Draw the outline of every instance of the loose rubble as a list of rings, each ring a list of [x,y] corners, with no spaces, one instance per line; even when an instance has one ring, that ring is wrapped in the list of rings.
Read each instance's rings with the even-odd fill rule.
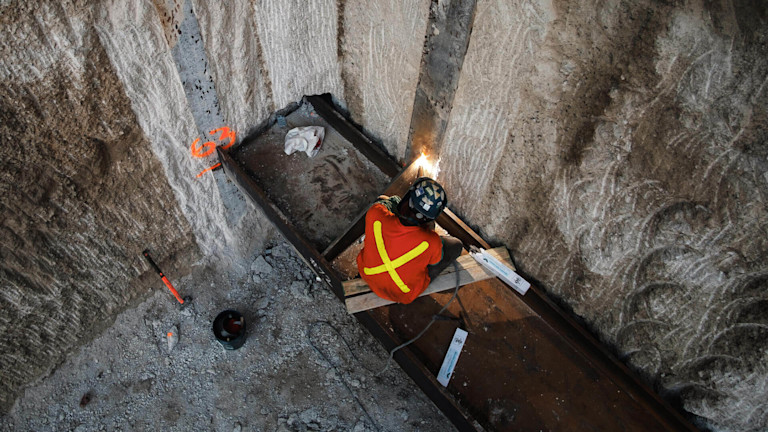
[[[191,275],[173,282],[181,294],[194,298],[181,307],[159,283],[155,294],[135,308],[122,313],[104,333],[75,352],[53,374],[26,390],[9,414],[0,419],[1,431],[203,430],[220,431],[446,431],[454,428],[398,367],[376,377],[388,354],[345,310],[342,304],[296,255],[290,245],[281,242],[253,259],[250,272],[234,273],[210,267],[196,267]],[[223,309],[234,309],[245,314],[248,334],[244,347],[227,352],[214,338],[211,327],[213,319]]]

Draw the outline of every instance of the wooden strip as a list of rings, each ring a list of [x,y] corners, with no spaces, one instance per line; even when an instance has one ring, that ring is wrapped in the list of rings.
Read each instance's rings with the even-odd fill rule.
[[[367,283],[362,278],[356,278],[351,280],[343,282],[344,292],[345,296],[349,297],[364,293],[371,291]],[[488,251],[492,256],[507,263],[514,270],[508,250],[503,245]],[[460,268],[469,269],[480,265],[477,261],[468,254],[460,256],[457,260]],[[441,276],[448,274],[452,274],[456,271],[452,265],[439,274],[437,279]]]
[[[348,297],[345,301],[348,313],[352,314],[395,303],[395,302],[381,298],[372,292],[363,294],[352,297]],[[473,265],[469,267],[463,267],[459,264],[459,286],[463,286],[472,283],[497,277],[480,265]],[[444,271],[438,277],[434,279],[423,293],[419,297],[456,288],[456,275],[451,265],[450,272]],[[511,260],[507,254],[506,264],[511,265]],[[474,260],[471,256],[465,255],[464,257]]]

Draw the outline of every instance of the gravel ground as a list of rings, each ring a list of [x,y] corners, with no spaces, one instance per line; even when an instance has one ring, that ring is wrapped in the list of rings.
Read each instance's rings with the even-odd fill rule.
[[[72,353],[52,374],[26,390],[9,414],[0,419],[1,431],[83,431],[102,430],[323,431],[338,430],[445,431],[454,428],[396,365],[377,376],[388,354],[354,319],[286,243],[279,243],[253,258],[249,271],[196,266],[190,275],[173,282],[182,295],[194,297],[181,308],[163,285],[155,283],[156,293],[137,307],[124,312],[100,336]],[[232,308],[245,314],[248,336],[242,349],[227,352],[214,338],[210,327],[217,313]],[[177,344],[169,344],[168,332],[178,334]]]

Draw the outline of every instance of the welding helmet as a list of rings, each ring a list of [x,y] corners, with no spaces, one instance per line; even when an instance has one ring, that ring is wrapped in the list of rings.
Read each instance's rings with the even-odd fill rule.
[[[447,196],[442,186],[434,180],[428,177],[421,177],[414,182],[407,193],[408,205],[414,213],[416,218],[419,223],[427,222],[435,219],[445,207],[447,203]]]

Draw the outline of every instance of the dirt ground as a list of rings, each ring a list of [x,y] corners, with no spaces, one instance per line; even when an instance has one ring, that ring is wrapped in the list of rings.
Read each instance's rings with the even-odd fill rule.
[[[9,414],[0,418],[0,431],[110,430],[315,431],[345,430],[364,431],[453,431],[453,427],[395,364],[378,376],[388,354],[354,319],[309,269],[288,244],[279,239],[261,255],[254,256],[249,270],[237,272],[198,264],[190,275],[177,280],[168,275],[182,296],[193,296],[182,308],[159,280],[151,286],[157,292],[137,307],[121,313],[110,328],[71,355],[53,374],[26,389]],[[228,352],[216,341],[210,328],[215,315],[226,309],[235,309],[245,314],[248,337],[241,349]],[[170,351],[167,332],[178,333],[178,342]]]

